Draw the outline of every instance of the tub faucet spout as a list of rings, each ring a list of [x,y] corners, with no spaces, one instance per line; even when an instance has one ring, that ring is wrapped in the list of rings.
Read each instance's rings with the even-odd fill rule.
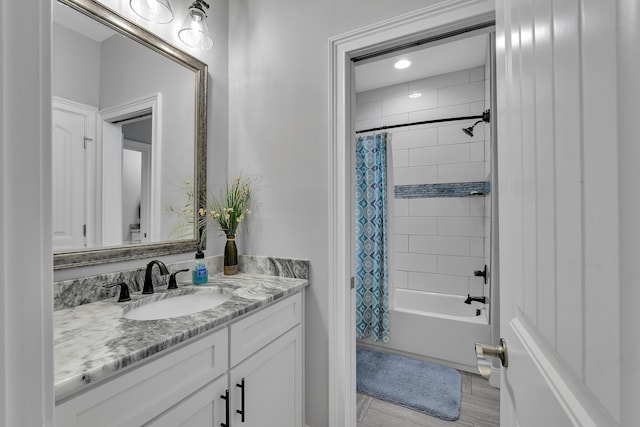
[[[472,301],[480,302],[481,303],[486,304],[486,296],[476,297],[478,296],[471,297],[469,293],[465,301],[463,302],[466,304],[471,304]]]

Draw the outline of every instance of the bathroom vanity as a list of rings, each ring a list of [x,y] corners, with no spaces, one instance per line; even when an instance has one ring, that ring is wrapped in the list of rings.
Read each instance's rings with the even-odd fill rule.
[[[229,292],[232,298],[217,307],[189,315],[166,319],[150,320],[130,320],[123,316],[128,309],[140,304],[141,295],[133,295],[131,303],[117,303],[115,297],[54,312],[56,426],[204,426],[257,425],[304,426],[303,333],[305,279],[245,273],[234,276],[214,275],[206,286],[197,286],[196,292],[213,287]],[[181,286],[180,291],[191,290],[192,286]],[[151,298],[161,298],[164,291],[160,291]]]

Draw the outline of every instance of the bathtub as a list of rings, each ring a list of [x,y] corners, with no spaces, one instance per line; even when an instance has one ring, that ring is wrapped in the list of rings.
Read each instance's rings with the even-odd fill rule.
[[[396,289],[389,314],[390,340],[387,344],[363,340],[358,345],[377,347],[395,352],[412,356],[465,371],[477,373],[475,350],[475,342],[491,343],[488,305],[474,302],[470,305],[463,303],[467,296],[462,296],[416,291],[404,289]]]
[[[464,303],[466,297],[464,296],[399,289],[395,291],[393,303],[395,310],[418,315],[424,315],[458,321],[482,324],[488,324],[488,312],[489,304],[483,304],[476,302],[469,304]]]

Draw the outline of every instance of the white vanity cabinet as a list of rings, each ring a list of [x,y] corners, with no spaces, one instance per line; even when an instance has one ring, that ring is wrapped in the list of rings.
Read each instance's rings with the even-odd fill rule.
[[[187,426],[191,427],[228,426],[296,427],[303,426],[303,364],[302,317],[303,292],[299,292],[265,308],[244,316],[230,325],[195,340],[115,377],[85,392],[56,403],[56,427],[143,426],[165,427]],[[243,409],[243,390],[245,419],[237,411]],[[244,378],[244,390],[235,384],[242,384]]]

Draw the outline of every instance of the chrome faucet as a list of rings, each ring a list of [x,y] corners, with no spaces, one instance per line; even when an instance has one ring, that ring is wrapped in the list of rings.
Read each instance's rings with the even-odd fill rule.
[[[471,297],[469,293],[465,301],[463,302],[466,304],[471,304],[472,301],[480,302],[481,303],[486,304],[486,296],[478,297]]]
[[[142,294],[152,294],[154,293],[152,277],[152,270],[154,265],[157,265],[159,267],[161,275],[166,275],[170,273],[166,266],[162,261],[158,260],[152,260],[147,264]]]

